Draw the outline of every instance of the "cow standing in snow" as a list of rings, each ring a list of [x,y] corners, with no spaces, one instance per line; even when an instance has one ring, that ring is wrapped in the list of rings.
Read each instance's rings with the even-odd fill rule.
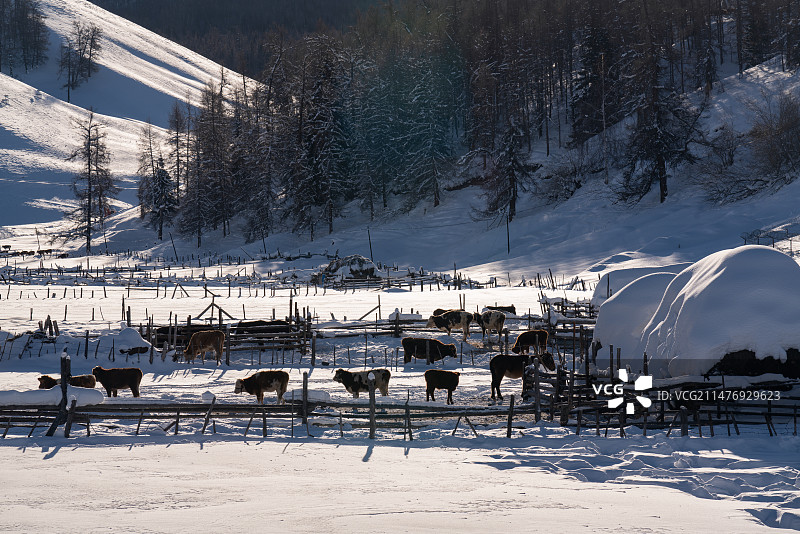
[[[369,373],[374,373],[375,381],[375,388],[379,390],[382,396],[388,396],[388,385],[391,374],[387,369],[378,369],[356,372],[350,372],[343,369],[337,369],[332,380],[343,384],[348,392],[353,394],[353,398],[358,398],[360,392],[369,392]]]
[[[450,310],[438,315],[435,314],[430,317],[425,327],[435,327],[446,332],[450,336],[452,330],[458,328],[462,329],[464,342],[469,338],[469,326],[474,318],[472,313],[461,310]]]

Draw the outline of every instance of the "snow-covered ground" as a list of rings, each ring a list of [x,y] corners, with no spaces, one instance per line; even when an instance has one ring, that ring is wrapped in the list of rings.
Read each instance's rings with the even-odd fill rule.
[[[4,511],[0,518],[0,530],[12,532],[228,532],[244,528],[290,532],[513,532],[766,532],[783,517],[784,527],[797,528],[797,516],[768,503],[778,495],[790,493],[796,501],[796,465],[789,467],[771,451],[791,452],[792,445],[784,440],[748,439],[660,439],[594,440],[570,437],[541,438],[547,429],[523,429],[529,436],[472,438],[459,436],[406,442],[398,439],[373,442],[357,438],[255,438],[196,436],[125,438],[46,438],[0,442]]]
[[[379,429],[376,441],[369,440],[366,429],[345,425],[343,438],[333,416],[311,417],[311,437],[297,420],[293,431],[286,419],[268,419],[269,435],[261,439],[260,428],[244,437],[245,418],[216,421],[216,433],[200,434],[201,419],[183,419],[178,436],[163,430],[167,423],[145,419],[139,436],[134,435],[135,421],[95,421],[89,438],[78,425],[70,437],[44,437],[44,427],[27,439],[28,428],[13,428],[0,443],[0,479],[6,492],[0,530],[40,532],[57,521],[83,531],[159,532],[220,531],[230,529],[231,521],[271,525],[288,532],[325,532],[347,527],[378,532],[484,531],[488,528],[563,531],[683,532],[717,528],[732,532],[757,532],[772,527],[800,528],[797,501],[800,488],[800,444],[788,420],[777,423],[778,437],[767,437],[765,427],[744,427],[742,436],[686,437],[650,431],[646,437],[632,427],[626,436],[595,437],[591,429],[580,436],[555,424],[518,417],[511,440],[506,437],[503,417],[477,424],[478,438],[462,423],[454,437],[455,418],[415,429],[413,442],[405,441],[399,430]],[[290,373],[289,394],[299,395],[303,372],[309,373],[309,388],[343,402],[352,398],[332,377],[335,367],[364,368],[364,337],[317,340],[318,367],[303,363],[270,365],[268,352],[259,366],[257,353],[235,353],[232,367],[209,362],[189,366],[156,356],[152,366],[147,355],[107,359],[112,338],[116,349],[143,344],[132,330],[121,331],[117,316],[126,288],[107,286],[107,298],[97,286],[69,287],[66,299],[61,286],[49,288],[57,297],[43,298],[46,287],[16,285],[2,297],[6,329],[19,331],[27,324],[32,305],[35,319],[52,312],[63,333],[54,345],[21,353],[22,337],[0,362],[0,390],[34,390],[40,373],[58,375],[59,355],[65,350],[71,357],[73,375],[90,372],[93,365],[142,367],[144,374],[140,400],[123,391],[117,403],[206,402],[208,391],[220,401],[253,405],[253,396],[234,394],[234,382],[258,369],[281,368]],[[385,310],[413,307],[425,316],[436,306],[456,305],[460,293],[469,307],[512,302],[519,308],[539,306],[537,288],[498,288],[460,291],[361,291],[297,297],[299,305],[352,322],[380,300]],[[461,358],[437,363],[438,367],[462,372],[454,407],[485,406],[489,393],[488,360],[498,346],[489,347],[473,332]],[[384,367],[386,353],[392,373],[388,397],[378,397],[378,403],[425,403],[423,362],[394,368],[391,355],[400,340],[383,336],[368,339],[368,367]],[[190,287],[193,297],[125,299],[143,317],[144,308],[163,323],[171,310],[182,317],[202,310],[212,299],[202,297],[202,288]],[[290,299],[285,291],[274,296],[215,298],[224,309],[239,310],[244,303],[248,318],[284,316]],[[80,345],[84,330],[103,335],[90,342],[87,360]],[[503,393],[519,395],[520,380],[504,379]],[[115,319],[91,322],[90,309],[96,306]],[[461,334],[437,336],[460,347]],[[511,322],[511,329],[526,329],[526,321]],[[68,321],[57,316],[68,305]],[[275,394],[266,394],[266,403],[275,403]],[[333,365],[333,344],[337,345],[337,363]]]

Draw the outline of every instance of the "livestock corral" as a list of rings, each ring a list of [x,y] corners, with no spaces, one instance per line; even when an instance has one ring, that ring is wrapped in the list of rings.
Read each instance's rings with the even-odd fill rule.
[[[140,369],[143,375],[135,390],[120,389],[117,397],[98,404],[70,406],[62,394],[60,407],[6,396],[0,418],[3,436],[24,436],[66,420],[102,432],[231,432],[246,435],[259,425],[264,436],[270,428],[293,435],[297,420],[309,434],[363,428],[411,438],[435,421],[454,420],[453,426],[478,436],[481,425],[502,423],[510,437],[515,421],[553,421],[579,432],[625,433],[633,424],[643,432],[661,428],[671,432],[713,433],[716,425],[739,432],[742,425],[760,424],[773,433],[796,433],[796,402],[791,381],[763,383],[733,379],[701,383],[699,389],[723,392],[709,403],[660,400],[629,414],[626,403],[610,408],[608,396],[632,396],[633,390],[616,373],[621,367],[591,348],[592,330],[596,314],[583,283],[550,276],[547,283],[498,286],[497,279],[483,284],[457,276],[409,273],[406,282],[397,275],[382,286],[380,280],[336,287],[329,280],[303,283],[292,279],[255,283],[255,267],[244,266],[239,279],[223,271],[242,267],[218,264],[217,278],[180,279],[172,267],[163,271],[132,270],[116,286],[89,269],[76,270],[71,286],[63,278],[41,287],[30,277],[25,284],[9,283],[2,297],[6,312],[0,366],[4,368],[2,389],[20,391],[36,388],[39,375],[58,375],[59,356],[69,355],[74,374],[91,373],[96,367]],[[374,370],[389,374],[374,401],[365,374],[356,390],[340,379],[342,373]],[[260,371],[286,373],[287,383],[251,390],[244,381]],[[736,395],[767,388],[783,396],[743,404]],[[687,383],[655,383],[652,392],[682,389]],[[255,402],[267,392],[265,405]]]

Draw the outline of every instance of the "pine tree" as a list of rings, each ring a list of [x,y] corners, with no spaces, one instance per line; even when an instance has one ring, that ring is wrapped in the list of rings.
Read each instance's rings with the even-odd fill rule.
[[[524,135],[519,125],[511,119],[498,145],[497,153],[493,160],[491,171],[482,183],[483,195],[486,204],[482,209],[476,210],[481,217],[492,217],[499,213],[504,213],[510,223],[516,215],[516,204],[522,191],[526,190],[535,172],[542,165],[529,163],[523,149]]]
[[[188,165],[189,155],[188,150],[189,140],[187,134],[190,130],[188,112],[189,105],[176,100],[171,108],[168,120],[168,134],[167,143],[169,147],[167,158],[169,163],[165,166],[173,178],[175,189],[174,193],[176,200],[180,199],[181,183],[185,189],[188,178]]]
[[[230,222],[233,215],[235,194],[232,187],[230,152],[232,134],[229,113],[223,92],[225,85],[224,75],[219,85],[209,82],[202,92],[200,107],[194,126],[195,134],[197,177],[201,182],[200,186],[207,191],[206,199],[208,204],[205,208],[206,214],[213,230],[222,225],[223,237],[230,233]]]
[[[413,86],[408,93],[403,112],[400,117],[400,129],[402,136],[397,139],[406,158],[405,164],[401,171],[401,179],[406,195],[405,209],[411,209],[420,201],[429,200],[435,208],[440,204],[444,181],[452,163],[451,125],[446,94],[452,80],[445,64],[436,62],[427,54],[422,57],[408,59],[406,74],[409,80],[413,80]]]
[[[695,159],[688,147],[697,131],[697,122],[701,111],[692,107],[685,98],[663,84],[659,49],[662,45],[657,42],[647,1],[642,4],[643,22],[642,26],[643,38],[640,47],[635,79],[638,84],[637,91],[636,123],[626,146],[624,179],[617,192],[621,200],[628,202],[641,200],[650,190],[653,184],[658,184],[660,202],[664,202],[668,194],[667,180],[669,167],[685,162],[690,164]]]
[[[157,231],[159,241],[163,239],[163,225],[171,223],[176,213],[178,205],[174,182],[165,168],[160,145],[151,124],[147,123],[142,130],[139,142],[139,163],[138,174],[140,178],[138,189],[138,197],[140,204],[140,215],[143,220],[149,214],[148,225]]]
[[[14,68],[21,63],[26,72],[44,63],[48,44],[48,32],[38,0],[0,0],[0,71],[6,68],[10,75],[14,75]]]
[[[66,218],[73,223],[65,233],[60,236],[67,240],[82,238],[86,239],[86,254],[91,253],[91,245],[92,233],[99,228],[105,230],[105,219],[114,212],[109,201],[115,197],[119,190],[108,167],[110,156],[105,142],[106,134],[90,109],[87,120],[76,123],[76,128],[80,136],[81,143],[71,154],[67,160],[78,160],[83,168],[74,176],[72,188],[78,202],[78,206],[66,214]]]

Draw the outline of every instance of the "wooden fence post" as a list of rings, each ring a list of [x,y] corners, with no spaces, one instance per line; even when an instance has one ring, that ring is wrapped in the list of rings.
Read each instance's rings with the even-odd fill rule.
[[[225,338],[226,342],[225,355],[225,361],[227,366],[230,366],[230,352],[231,336],[230,331],[231,333],[231,326],[232,325],[228,324],[226,330],[226,334]]]
[[[369,439],[375,439],[376,424],[375,415],[375,374],[371,371],[368,375],[369,399],[369,416],[370,420],[369,435]]]
[[[61,386],[62,398],[59,404],[59,411],[45,436],[53,436],[57,428],[62,422],[66,421],[67,413],[67,390],[71,373],[71,361],[69,355],[61,356]]]
[[[64,431],[64,437],[69,438],[70,436],[71,428],[75,413],[77,399],[73,398],[70,405],[66,418],[65,426]]]
[[[307,424],[308,420],[308,373],[304,371],[303,375],[302,396],[302,420],[303,424]],[[374,399],[374,391],[372,396]]]
[[[539,365],[539,358],[533,358],[534,374],[535,402],[535,422],[538,422],[541,418],[541,401],[540,388]]]
[[[515,400],[514,395],[511,395],[509,406],[509,409],[507,423],[507,432],[506,437],[511,439],[512,431],[512,427],[514,408],[514,404]]]
[[[686,407],[682,406],[681,405],[680,412],[681,436],[688,436],[688,417]]]

